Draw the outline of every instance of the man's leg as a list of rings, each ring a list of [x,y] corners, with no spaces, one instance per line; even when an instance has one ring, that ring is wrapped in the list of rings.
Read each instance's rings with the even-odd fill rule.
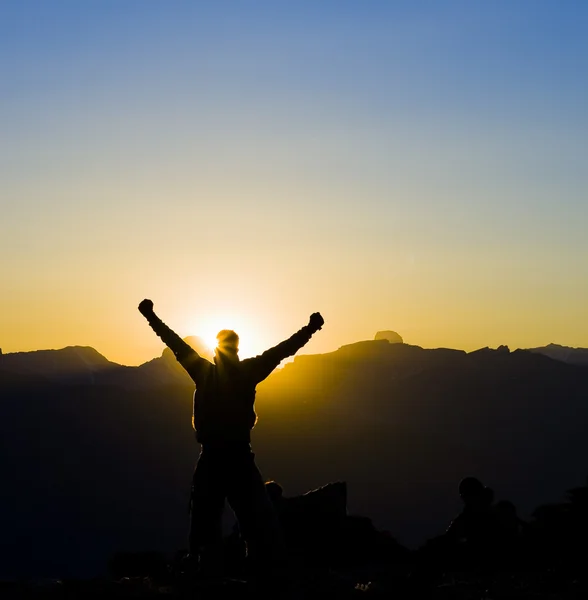
[[[286,551],[280,524],[274,507],[267,493],[262,476],[255,463],[253,454],[250,450],[241,452],[233,458],[231,469],[231,476],[228,483],[227,496],[229,504],[235,513],[243,536],[247,544],[248,555],[255,568],[265,571],[282,570],[286,565]]]
[[[190,509],[189,548],[190,555],[199,559],[199,569],[203,572],[220,573],[222,566],[222,521],[225,499],[224,481],[215,464],[214,458],[202,451],[193,476]]]

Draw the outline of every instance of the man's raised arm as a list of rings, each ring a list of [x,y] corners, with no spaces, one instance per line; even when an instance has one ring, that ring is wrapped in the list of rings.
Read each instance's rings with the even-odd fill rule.
[[[145,299],[139,304],[138,308],[141,313],[147,320],[150,326],[172,352],[183,367],[192,375],[189,368],[202,359],[193,348],[189,345],[178,335],[172,330],[154,313],[152,300]]]
[[[293,355],[309,341],[313,334],[322,328],[325,319],[317,312],[310,316],[309,323],[286,340],[274,347],[269,349],[259,356],[251,359],[255,364],[254,370],[255,374],[255,379],[259,382],[266,378],[279,364],[283,360],[288,357]]]

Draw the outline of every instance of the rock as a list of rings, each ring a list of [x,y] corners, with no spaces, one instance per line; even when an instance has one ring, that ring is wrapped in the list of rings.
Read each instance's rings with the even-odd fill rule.
[[[375,336],[374,340],[384,340],[384,339],[393,344],[398,343],[403,343],[403,338],[399,334],[394,331],[388,330],[383,331],[378,331]]]

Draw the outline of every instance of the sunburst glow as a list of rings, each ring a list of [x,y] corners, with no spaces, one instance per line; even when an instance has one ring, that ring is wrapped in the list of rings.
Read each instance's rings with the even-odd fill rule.
[[[204,342],[213,354],[217,344],[216,336],[220,330],[227,329],[235,331],[239,336],[239,355],[241,359],[253,356],[261,352],[260,345],[260,339],[251,323],[245,318],[238,316],[226,316],[221,315],[208,318],[206,321],[195,324],[191,329],[194,335],[201,337]]]

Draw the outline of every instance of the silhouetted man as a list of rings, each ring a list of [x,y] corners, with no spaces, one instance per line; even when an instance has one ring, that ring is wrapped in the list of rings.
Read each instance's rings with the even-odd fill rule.
[[[462,510],[452,522],[444,534],[431,539],[416,552],[417,564],[411,580],[418,585],[431,585],[447,569],[465,569],[486,565],[493,548],[494,521],[492,511],[492,506],[494,493],[492,489],[484,486],[481,481],[474,477],[466,477],[459,482],[459,493],[464,505]]]
[[[494,533],[495,527],[492,509],[494,493],[492,489],[484,486],[476,477],[466,477],[459,482],[459,493],[464,505],[462,511],[452,522],[446,532],[446,537],[456,542],[466,542],[471,549],[485,546]]]
[[[257,420],[254,408],[256,385],[267,377],[287,357],[293,355],[309,341],[312,335],[322,327],[324,320],[319,313],[312,313],[309,323],[288,339],[258,356],[240,361],[238,354],[239,337],[233,330],[223,330],[218,333],[214,364],[203,358],[157,317],[153,310],[153,301],[146,299],[139,304],[139,309],[155,332],[172,351],[196,385],[193,407],[193,425],[202,450],[193,476],[189,544],[190,555],[199,557],[201,569],[206,570],[209,563],[216,565],[222,538],[221,521],[226,497],[234,512],[247,545],[249,555],[258,566],[273,566],[284,559],[284,548],[276,515],[265,488],[263,479],[255,463],[250,444],[250,432]]]

